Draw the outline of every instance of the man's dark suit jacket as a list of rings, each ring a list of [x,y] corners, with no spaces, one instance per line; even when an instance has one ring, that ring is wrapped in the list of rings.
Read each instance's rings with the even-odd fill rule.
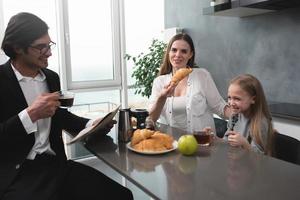
[[[27,134],[17,114],[28,107],[20,86],[16,77],[10,65],[10,61],[9,61],[3,65],[0,65],[0,197],[16,176],[20,167],[25,160],[33,145],[34,145],[35,139],[34,134]],[[55,152],[58,158],[65,161],[66,159],[62,137],[62,131],[63,129],[71,133],[77,133],[84,128],[88,120],[89,119],[82,118],[72,114],[65,109],[58,108],[55,114],[51,119],[50,142],[51,147]],[[46,76],[47,85],[50,92],[60,91],[60,83],[58,74],[48,69],[42,69],[42,70]]]

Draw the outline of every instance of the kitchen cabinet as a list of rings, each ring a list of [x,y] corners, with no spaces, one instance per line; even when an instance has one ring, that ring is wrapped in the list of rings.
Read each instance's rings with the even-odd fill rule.
[[[300,6],[300,2],[297,0],[227,0],[223,2],[215,4],[215,5],[209,7],[203,8],[203,14],[206,15],[227,16],[234,17],[244,17],[262,14],[290,8],[298,7]],[[216,1],[211,1],[214,2]]]

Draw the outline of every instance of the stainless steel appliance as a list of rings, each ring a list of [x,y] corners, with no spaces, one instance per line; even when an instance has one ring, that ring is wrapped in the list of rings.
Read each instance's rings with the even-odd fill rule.
[[[120,109],[119,111],[118,124],[118,140],[121,142],[126,142],[130,141],[131,138],[134,131],[134,130],[138,129],[142,129],[146,128],[145,121],[149,114],[147,110],[145,109],[135,109],[131,110],[130,108],[125,108],[127,109]],[[132,121],[133,116],[136,120],[136,124],[137,125],[133,126],[133,119]]]

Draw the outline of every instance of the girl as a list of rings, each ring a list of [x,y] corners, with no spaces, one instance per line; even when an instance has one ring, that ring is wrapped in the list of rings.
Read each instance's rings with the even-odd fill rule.
[[[271,155],[273,131],[271,120],[271,116],[268,108],[263,89],[260,83],[254,76],[247,74],[243,75],[240,75],[232,79],[230,82],[228,90],[228,101],[232,114],[229,120],[228,129],[225,135],[226,139],[228,136],[228,141],[230,145],[247,149],[252,149],[255,151],[270,155]]]

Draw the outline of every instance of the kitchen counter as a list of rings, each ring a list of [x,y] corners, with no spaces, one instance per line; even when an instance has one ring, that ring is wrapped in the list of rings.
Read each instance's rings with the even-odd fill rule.
[[[134,152],[129,149],[126,143],[118,142],[115,128],[113,128],[109,134],[105,136],[100,135],[102,139],[94,138],[89,140],[85,145],[91,152],[128,180],[146,193],[153,199],[178,200],[209,199],[236,200],[243,199],[252,200],[254,199],[259,200],[270,199],[274,200],[289,199],[300,199],[300,192],[299,188],[300,182],[300,166],[254,152],[232,147],[223,140],[218,138],[214,139],[212,145],[205,147],[199,147],[194,155],[190,156],[183,156],[176,150],[163,154],[152,155]],[[160,124],[156,127],[161,131],[171,135],[177,140],[185,131]]]

